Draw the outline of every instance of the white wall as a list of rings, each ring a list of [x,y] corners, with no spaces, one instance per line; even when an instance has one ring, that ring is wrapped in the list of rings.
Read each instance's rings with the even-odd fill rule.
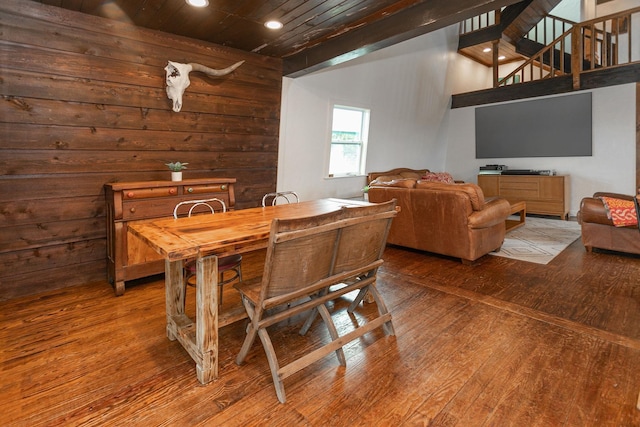
[[[449,74],[452,84],[452,93],[455,94],[469,92],[484,89],[490,89],[493,85],[493,73],[492,68],[482,65],[464,56],[453,53],[454,57],[454,63]],[[515,65],[513,68],[502,72],[502,67],[500,75],[505,76],[515,69]]]
[[[435,171],[448,171],[457,179],[476,183],[478,166],[494,163],[506,164],[513,169],[555,169],[557,173],[570,175],[571,187],[570,215],[574,216],[579,209],[580,199],[597,191],[612,191],[630,194],[635,193],[635,83],[593,90],[593,156],[572,158],[475,159],[475,142],[474,107],[449,110],[451,94],[486,86],[486,81],[491,79],[491,70],[455,53],[457,45],[457,27],[453,26],[368,55],[337,67],[296,79],[285,78],[283,84],[280,145],[277,188],[281,190],[292,189],[299,192],[303,200],[327,197],[353,197],[361,194],[360,190],[366,183],[365,177],[327,179],[326,172],[332,102],[372,109],[367,171],[382,171],[397,167],[428,168]],[[530,120],[523,123],[523,131],[543,131],[544,124],[534,124]]]
[[[437,171],[443,170],[446,148],[447,120],[454,79],[459,87],[471,87],[487,77],[479,73],[465,79],[460,73],[464,68],[451,68],[457,59],[458,27],[452,26],[373,53],[330,69],[294,79],[285,78],[283,84],[278,176],[277,188],[281,190],[290,189],[298,191],[303,200],[325,197],[351,197],[361,195],[361,189],[366,183],[366,177],[326,178],[330,132],[331,110],[334,103],[371,109],[369,140],[366,171],[381,171],[396,167],[428,168]]]
[[[478,167],[487,164],[504,164],[513,169],[528,169],[555,170],[559,174],[569,175],[571,184],[570,195],[570,215],[575,216],[580,206],[581,199],[598,191],[610,191],[628,194],[635,194],[635,161],[636,157],[635,138],[635,102],[636,84],[629,84],[592,90],[593,116],[592,128],[593,138],[593,156],[587,157],[475,159],[475,107],[470,107],[451,110],[447,145],[448,149],[446,168],[454,177],[470,182],[477,182]],[[540,132],[540,138],[544,138],[544,123],[536,124],[534,118],[524,119],[522,126],[523,132]]]
[[[597,17],[601,17],[621,11],[638,7],[640,6],[640,0],[614,0],[607,2],[603,3],[596,6]]]
[[[575,22],[581,22],[587,19],[583,16],[584,8],[588,9],[592,7],[590,4],[588,5],[585,3],[593,3],[593,7],[595,8],[595,0],[591,0],[584,2],[581,0],[562,0],[555,8],[551,10],[550,14],[555,16],[569,20]]]

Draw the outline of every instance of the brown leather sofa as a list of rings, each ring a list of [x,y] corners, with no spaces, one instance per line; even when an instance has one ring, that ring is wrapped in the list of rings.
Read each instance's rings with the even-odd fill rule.
[[[386,181],[380,180],[391,175],[381,175],[369,185],[368,197],[370,202],[383,202],[396,198],[400,211],[393,221],[387,243],[459,258],[467,264],[492,251],[500,250],[505,234],[505,221],[510,213],[510,204],[504,199],[498,198],[485,201],[482,190],[476,184],[448,184],[418,180],[411,178],[403,178]]]
[[[598,198],[603,196],[617,198],[625,200],[633,200],[633,196],[621,194],[605,192],[597,192],[591,197],[582,198],[580,210],[577,217],[578,221],[581,225],[582,242],[588,252],[592,252],[593,248],[597,248],[602,249],[635,254],[640,254],[640,231],[637,226],[615,227],[611,219],[607,218],[607,213],[602,200]]]

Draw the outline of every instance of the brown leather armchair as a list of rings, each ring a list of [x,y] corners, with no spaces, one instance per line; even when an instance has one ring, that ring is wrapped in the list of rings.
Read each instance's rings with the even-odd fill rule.
[[[640,229],[636,226],[616,227],[608,217],[604,204],[598,197],[604,196],[627,200],[634,200],[633,196],[623,194],[604,192],[597,192],[591,197],[582,198],[580,210],[577,217],[582,229],[582,240],[587,252],[592,252],[593,248],[603,249],[627,253],[640,254]]]

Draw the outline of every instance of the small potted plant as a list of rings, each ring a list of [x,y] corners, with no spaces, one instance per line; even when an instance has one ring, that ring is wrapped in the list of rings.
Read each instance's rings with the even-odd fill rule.
[[[171,172],[172,181],[181,181],[182,179],[182,170],[187,169],[186,165],[189,163],[174,162],[173,162],[165,164],[170,168]]]
[[[368,197],[369,185],[365,185],[362,189],[363,195],[363,199],[366,201],[368,201]]]

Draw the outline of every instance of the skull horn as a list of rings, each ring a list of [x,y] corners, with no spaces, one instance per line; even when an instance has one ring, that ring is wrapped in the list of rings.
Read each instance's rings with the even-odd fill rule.
[[[210,76],[217,77],[226,75],[232,72],[246,61],[242,60],[226,68],[222,69],[213,69],[197,63],[189,63],[193,71],[198,71],[206,74]]]
[[[189,73],[192,71],[198,71],[214,77],[223,76],[229,74],[246,61],[240,61],[226,68],[218,70],[207,67],[197,63],[191,63],[185,64],[169,61],[165,68],[166,74],[166,90],[168,98],[173,101],[173,111],[180,112],[182,105],[182,97],[185,90],[190,84]]]

